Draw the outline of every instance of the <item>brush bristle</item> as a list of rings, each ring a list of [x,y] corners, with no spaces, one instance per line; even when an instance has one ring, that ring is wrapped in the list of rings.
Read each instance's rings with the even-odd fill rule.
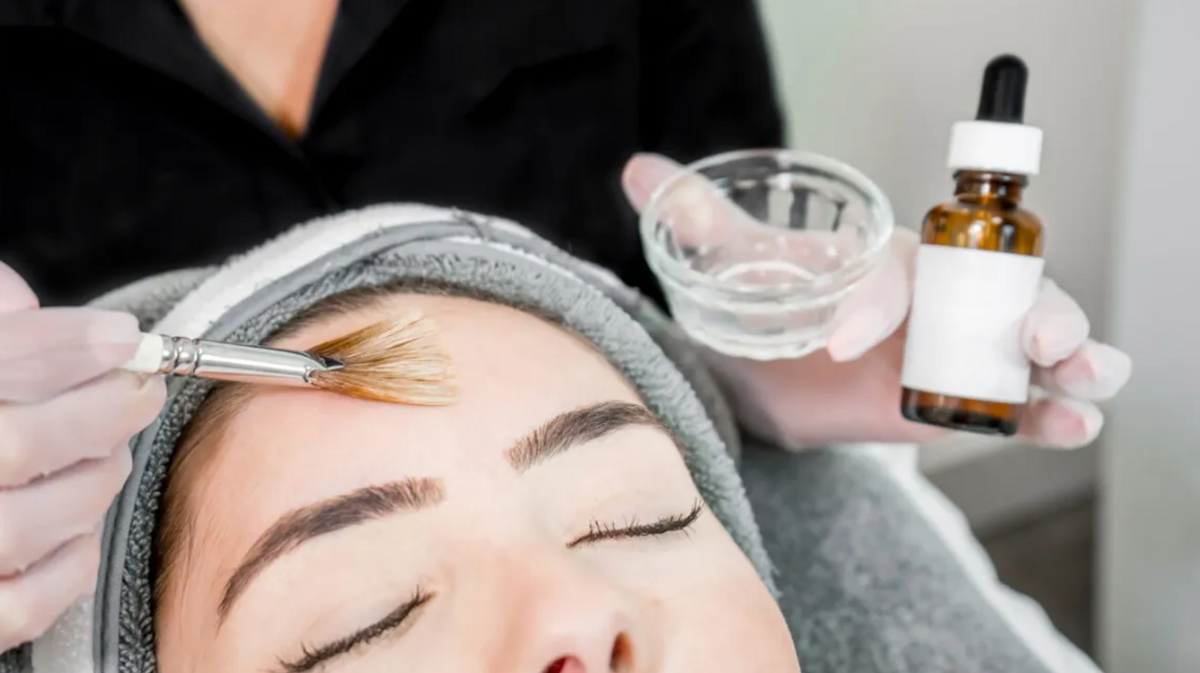
[[[314,354],[339,360],[345,365],[342,369],[313,375],[313,384],[321,389],[358,398],[402,404],[437,406],[451,404],[457,399],[457,392],[449,356],[435,339],[436,326],[416,311],[394,320],[382,321],[321,344],[310,350]]]

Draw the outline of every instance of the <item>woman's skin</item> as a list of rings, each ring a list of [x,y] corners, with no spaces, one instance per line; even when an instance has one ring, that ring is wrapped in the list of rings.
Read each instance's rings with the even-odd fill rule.
[[[312,104],[338,5],[338,0],[188,0],[181,0],[180,4],[200,37],[213,55],[235,79],[252,100],[287,133],[293,137],[302,136],[310,120]]]
[[[440,338],[454,360],[462,398],[452,407],[422,408],[367,402],[304,390],[259,390],[225,426],[184,491],[195,525],[157,614],[159,664],[164,673],[321,670],[552,673],[672,671],[695,673],[735,671],[798,672],[792,640],[781,614],[750,564],[714,516],[704,508],[687,529],[631,538],[624,531],[634,524],[643,532],[680,526],[695,510],[700,498],[673,440],[642,407],[635,391],[589,344],[559,328],[514,309],[461,298],[399,295],[376,309],[329,319],[277,343],[284,348],[304,348],[415,306],[438,323]],[[377,486],[370,516],[343,500],[342,518],[316,517],[319,523],[364,519],[286,548],[227,587],[262,535],[292,512]],[[308,667],[304,657],[376,623],[414,599],[426,599],[398,626],[320,665]],[[607,422],[614,428],[595,439],[565,437]],[[541,454],[529,434],[541,427]]]

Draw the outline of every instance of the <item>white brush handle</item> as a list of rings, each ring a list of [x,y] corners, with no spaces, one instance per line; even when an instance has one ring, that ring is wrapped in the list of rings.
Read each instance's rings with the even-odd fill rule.
[[[158,373],[163,364],[164,354],[164,338],[158,335],[148,334],[142,334],[142,338],[135,355],[120,368],[135,373],[150,374]]]

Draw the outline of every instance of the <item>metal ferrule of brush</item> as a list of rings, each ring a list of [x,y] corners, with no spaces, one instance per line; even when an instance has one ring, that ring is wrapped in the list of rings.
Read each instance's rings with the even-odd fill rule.
[[[270,382],[276,384],[303,386],[312,385],[312,374],[339,369],[343,366],[340,362],[303,352],[175,337],[163,337],[162,362],[157,373],[179,376],[187,376],[226,381],[252,383]]]

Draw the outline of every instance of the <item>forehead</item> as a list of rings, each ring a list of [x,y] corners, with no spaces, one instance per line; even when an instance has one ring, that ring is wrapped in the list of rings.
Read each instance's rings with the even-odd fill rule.
[[[461,390],[461,398],[456,407],[474,408],[481,398],[490,399],[496,392],[507,390],[524,393],[542,390],[561,394],[570,389],[590,398],[591,390],[608,392],[616,399],[637,398],[633,388],[593,346],[581,337],[545,320],[514,308],[467,298],[423,295],[396,295],[373,306],[324,320],[273,344],[282,348],[307,349],[319,343],[369,325],[418,310],[436,325],[436,340],[449,353]],[[395,405],[384,405],[395,411],[407,408]]]
[[[358,400],[316,391],[285,388],[261,388],[242,406],[227,426],[217,470],[239,472],[244,483],[249,474],[272,478],[255,480],[256,497],[278,489],[279,506],[338,493],[370,481],[399,477],[456,473],[456,465],[499,465],[505,450],[528,432],[562,411],[611,400],[640,402],[632,386],[597,351],[579,337],[541,319],[512,308],[464,298],[399,294],[374,307],[327,319],[273,344],[279,347],[301,349],[416,308],[436,324],[438,340],[451,357],[460,392],[458,403],[443,407],[416,407]],[[240,481],[232,473],[230,481],[219,475],[214,482]]]

